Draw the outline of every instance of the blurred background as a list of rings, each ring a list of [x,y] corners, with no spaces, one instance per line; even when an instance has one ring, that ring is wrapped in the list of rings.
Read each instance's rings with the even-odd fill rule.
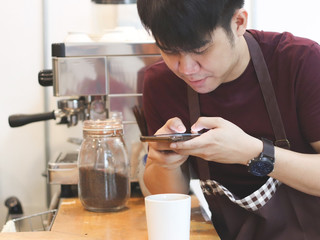
[[[21,200],[24,210],[29,213],[36,213],[47,209],[50,198],[46,177],[42,176],[46,173],[47,163],[54,154],[62,150],[68,151],[73,150],[76,146],[66,141],[70,137],[81,138],[82,134],[81,125],[68,128],[63,125],[56,125],[55,121],[38,122],[17,128],[9,128],[8,119],[10,115],[18,113],[39,113],[51,111],[56,108],[57,101],[53,95],[53,87],[45,88],[39,85],[37,76],[40,69],[52,69],[51,56],[51,44],[63,42],[71,32],[100,33],[108,29],[119,27],[132,27],[143,30],[139,20],[135,4],[117,5],[98,5],[89,0],[18,0],[14,1],[2,1],[0,9],[1,48],[0,71],[1,76],[0,101],[0,198],[0,227],[4,224],[8,209],[4,205],[5,200],[11,196],[16,196]],[[287,31],[299,36],[308,37],[320,43],[320,33],[315,27],[320,21],[318,11],[320,4],[319,0],[306,0],[302,2],[297,0],[266,1],[258,0],[247,0],[245,8],[249,11],[249,27],[261,30],[282,32]]]

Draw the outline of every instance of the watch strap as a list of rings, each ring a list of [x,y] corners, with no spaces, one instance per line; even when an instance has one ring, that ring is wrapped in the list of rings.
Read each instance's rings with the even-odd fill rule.
[[[273,163],[274,161],[274,147],[273,142],[268,139],[265,138],[261,138],[261,139],[263,143],[263,153],[262,151],[263,155],[264,155],[268,156]]]

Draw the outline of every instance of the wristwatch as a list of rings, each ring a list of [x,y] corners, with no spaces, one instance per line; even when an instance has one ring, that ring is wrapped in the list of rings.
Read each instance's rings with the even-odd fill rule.
[[[252,174],[256,176],[260,176],[261,177],[266,176],[273,171],[274,167],[275,158],[274,155],[274,147],[273,142],[267,139],[263,138],[261,138],[261,139],[263,143],[263,150],[258,157],[255,158],[249,161],[248,166],[248,171]]]

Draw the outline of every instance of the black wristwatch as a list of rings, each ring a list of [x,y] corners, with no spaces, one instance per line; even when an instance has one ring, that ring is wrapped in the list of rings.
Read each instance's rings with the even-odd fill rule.
[[[273,142],[267,139],[263,138],[261,138],[261,139],[263,143],[263,150],[258,157],[255,158],[249,161],[248,165],[250,169],[248,169],[250,173],[256,176],[260,176],[261,177],[266,176],[273,171],[274,167],[275,158],[274,155],[274,147]]]

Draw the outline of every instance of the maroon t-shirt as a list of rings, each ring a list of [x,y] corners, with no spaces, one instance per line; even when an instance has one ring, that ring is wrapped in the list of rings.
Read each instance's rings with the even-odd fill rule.
[[[250,30],[260,45],[269,70],[286,133],[293,151],[304,153],[316,153],[308,143],[320,140],[320,47],[316,42],[303,38],[296,37],[289,33],[276,33]],[[201,116],[219,116],[234,123],[247,133],[256,137],[264,137],[275,141],[274,135],[258,81],[251,60],[246,69],[240,77],[233,81],[221,85],[212,92],[205,94],[199,94]],[[169,119],[175,117],[181,118],[187,128],[190,129],[189,113],[187,95],[187,87],[184,81],[179,78],[167,68],[164,62],[160,62],[148,68],[145,74],[143,97],[144,110],[150,134],[155,133]],[[222,184],[239,197],[245,197],[260,187],[268,179],[253,176],[248,171],[247,166],[232,164],[221,164],[210,161],[209,165],[212,178]]]

